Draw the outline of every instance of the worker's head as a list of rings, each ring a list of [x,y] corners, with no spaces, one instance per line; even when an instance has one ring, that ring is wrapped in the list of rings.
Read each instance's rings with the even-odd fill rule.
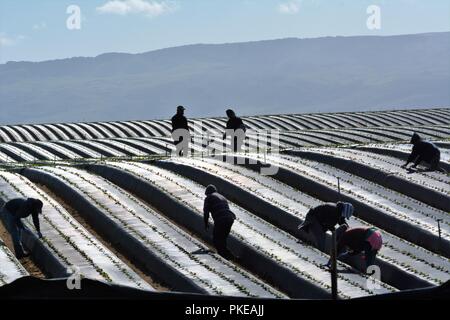
[[[217,192],[217,188],[214,185],[210,184],[212,185],[208,185],[205,191],[205,195],[207,195],[207,196],[215,192]]]
[[[30,207],[33,212],[40,214],[42,213],[43,203],[42,201],[38,199],[28,198],[27,201],[28,202]]]
[[[229,118],[231,118],[236,117],[236,116],[235,112],[231,109],[227,109],[229,110],[226,110],[226,113]]]
[[[183,114],[185,110],[185,108],[184,107],[180,105],[180,106],[177,107],[177,113],[179,114]]]
[[[420,141],[421,139],[422,138],[418,135],[420,134],[414,133],[413,133],[410,143],[413,144],[414,144]]]
[[[339,201],[336,206],[338,211],[344,218],[349,219],[352,215],[357,216],[357,214],[355,213],[353,205],[351,203]]]

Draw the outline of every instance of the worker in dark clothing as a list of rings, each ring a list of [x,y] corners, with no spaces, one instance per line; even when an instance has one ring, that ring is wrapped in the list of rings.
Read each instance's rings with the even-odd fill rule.
[[[185,108],[182,106],[178,106],[176,115],[173,116],[171,120],[172,124],[172,135],[176,149],[177,155],[181,156],[186,155],[189,149],[190,135],[188,123],[187,119],[184,115]],[[182,152],[186,149],[186,153]]]
[[[38,233],[39,238],[43,238],[40,229],[39,216],[42,212],[43,203],[40,200],[31,198],[25,199],[18,198],[9,201],[3,206],[2,211],[3,219],[6,227],[12,238],[15,252],[17,258],[22,258],[29,255],[24,251],[21,240],[22,232],[25,228],[21,220],[31,215],[32,217],[33,223]]]
[[[298,229],[307,232],[313,239],[317,248],[323,252],[325,249],[326,231],[334,231],[335,226],[346,224],[346,221],[353,215],[354,211],[352,204],[343,202],[339,202],[337,203],[329,203],[323,204],[311,209],[307,214],[303,223],[299,225]]]
[[[209,214],[211,213],[214,222],[213,237],[213,243],[219,254],[226,259],[231,259],[233,256],[227,248],[227,238],[231,230],[231,228],[236,218],[235,214],[230,209],[228,203],[225,197],[218,193],[217,188],[213,185],[209,185],[206,189],[205,193],[206,197],[204,203],[204,219],[205,229],[208,230],[209,224],[208,226]]]
[[[382,245],[382,237],[380,232],[376,229],[372,227],[366,227],[348,228],[347,226],[343,226],[344,231],[337,238],[337,255],[339,259],[349,255],[357,255],[364,252],[364,259],[366,263],[366,268],[374,264],[376,256]],[[329,260],[328,266],[332,263]]]
[[[415,132],[412,137],[410,142],[413,146],[412,151],[406,162],[402,167],[406,168],[409,163],[414,162],[413,168],[417,167],[422,161],[429,164],[429,169],[434,171],[435,170],[439,170],[440,155],[440,151],[436,145],[430,142],[422,140],[422,138]]]
[[[229,108],[226,112],[228,119],[226,126],[226,130],[223,136],[223,139],[226,139],[227,134],[230,134],[231,138],[232,150],[235,152],[240,152],[245,138],[246,127],[241,118],[236,116],[235,112]]]

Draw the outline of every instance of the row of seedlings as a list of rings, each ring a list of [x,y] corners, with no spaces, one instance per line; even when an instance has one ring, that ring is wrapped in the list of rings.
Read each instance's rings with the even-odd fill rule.
[[[232,232],[235,237],[276,261],[280,265],[290,269],[300,277],[306,279],[327,290],[331,290],[330,281],[330,275],[324,264],[328,261],[328,256],[314,248],[304,244],[299,244],[296,238],[240,207],[232,203],[230,207],[237,217]],[[190,180],[164,169],[145,164],[128,162],[114,162],[107,165],[129,173],[161,189],[166,193],[177,199],[200,215],[203,209],[204,187]],[[393,291],[392,287],[382,283],[377,290],[367,289],[367,278],[345,265],[339,264],[345,271],[339,274],[340,284],[339,291],[340,297],[349,298]]]
[[[269,176],[265,176],[244,167],[227,162],[210,159],[192,159],[184,158],[169,160],[174,163],[188,165],[218,177],[233,184],[267,202],[302,220],[310,209],[322,203],[320,200],[280,182]],[[448,280],[450,276],[449,260],[383,230],[384,244],[379,256],[382,260],[422,279],[430,285],[438,285]],[[269,219],[277,221],[276,225],[282,225],[286,221],[291,221],[279,215],[272,214]],[[366,222],[358,218],[354,218],[356,225],[370,226]],[[240,202],[246,203],[249,208],[256,201],[247,201],[243,198]],[[292,234],[297,233],[292,228],[288,226]],[[237,193],[233,198],[244,197]],[[259,205],[255,205],[255,212],[258,212]],[[184,167],[179,170],[186,171]]]
[[[120,228],[109,228],[113,231],[99,230],[103,233],[108,233],[112,243],[123,241],[123,248],[138,257],[147,258],[146,250],[148,250],[158,257],[161,263],[166,267],[159,270],[159,275],[164,281],[170,267],[194,283],[201,290],[196,292],[218,295],[264,297],[284,297],[281,293],[215,254],[197,254],[208,251],[205,246],[133,196],[110,182],[100,177],[79,169],[67,167],[56,167],[34,170],[58,179],[83,197],[100,211],[102,215],[96,215],[94,219],[101,219],[110,221]],[[126,237],[131,237],[142,244],[142,250],[133,250],[133,242],[126,243]],[[177,290],[182,290],[181,283],[176,279],[169,284]],[[119,234],[116,230],[124,230]]]
[[[5,202],[15,198],[37,198],[44,202],[43,213],[40,217],[43,239],[38,241],[37,245],[44,245],[51,256],[40,255],[32,257],[43,270],[47,270],[50,277],[59,277],[76,272],[84,277],[143,289],[152,290],[151,286],[142,279],[114,254],[94,237],[57,202],[47,194],[23,176],[8,172],[0,171],[0,196]],[[51,269],[45,264],[55,258],[59,264],[59,268]],[[29,217],[25,223],[28,229],[34,233],[34,227]]]

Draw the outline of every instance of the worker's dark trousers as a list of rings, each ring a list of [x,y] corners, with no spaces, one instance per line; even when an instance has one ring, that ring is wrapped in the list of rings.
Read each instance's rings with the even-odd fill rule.
[[[22,257],[25,253],[22,244],[21,240],[22,234],[22,229],[18,226],[18,222],[16,217],[11,214],[10,212],[5,209],[4,208],[1,214],[7,230],[10,234],[12,238],[15,253],[16,257]]]
[[[319,221],[315,218],[312,218],[311,221],[309,228],[309,233],[316,246],[319,250],[323,251],[325,250],[326,238],[326,231],[324,231],[322,226]]]
[[[227,217],[222,217],[214,221],[213,238],[213,242],[216,249],[219,255],[220,255],[226,259],[230,259],[233,255],[231,253],[227,248],[227,238],[231,230],[231,228],[234,222],[234,218],[230,216],[231,217],[225,216]]]

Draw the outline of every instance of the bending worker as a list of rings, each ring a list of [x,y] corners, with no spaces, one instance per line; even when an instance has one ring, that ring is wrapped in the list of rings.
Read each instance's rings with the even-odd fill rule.
[[[189,151],[190,134],[189,130],[188,121],[184,114],[185,108],[182,106],[177,106],[177,113],[173,116],[171,120],[172,124],[172,136],[174,143],[176,147],[176,151],[178,156],[187,156]],[[186,153],[183,152],[184,149]]]
[[[406,162],[402,167],[405,169],[410,162],[414,162],[413,168],[417,167],[422,161],[429,164],[429,169],[434,171],[435,170],[439,170],[440,155],[440,151],[436,145],[431,142],[425,141],[415,132],[412,137],[410,142],[413,146],[412,151]]]
[[[233,152],[240,152],[245,138],[246,127],[241,118],[236,116],[235,112],[229,108],[226,112],[228,119],[225,132],[223,136],[224,140],[229,132],[231,136],[231,142]]]
[[[339,228],[345,229],[338,235],[337,242],[337,255],[339,259],[349,255],[357,255],[364,252],[364,259],[366,263],[366,268],[374,264],[376,256],[382,245],[382,237],[380,232],[376,229],[372,227],[365,227],[349,228],[345,225]],[[331,262],[330,260],[327,265],[330,266]]]
[[[353,204],[342,202],[335,203],[326,203],[311,209],[307,214],[303,223],[299,225],[298,229],[307,232],[313,239],[317,248],[323,252],[325,249],[326,231],[333,231],[336,225],[342,225],[346,224],[346,220],[350,218],[354,212]]]
[[[232,226],[236,217],[229,207],[228,202],[225,197],[218,193],[217,188],[213,185],[208,185],[205,192],[206,197],[204,203],[204,218],[205,230],[208,230],[209,213],[211,213],[214,222],[213,237],[213,242],[218,254],[227,259],[231,259],[233,256],[227,248],[226,242]]]
[[[3,206],[2,211],[5,225],[12,238],[15,253],[17,258],[22,258],[29,255],[23,248],[21,240],[22,232],[25,228],[21,220],[22,218],[26,218],[31,215],[32,217],[33,223],[38,233],[39,238],[43,238],[40,229],[39,216],[42,212],[43,203],[40,200],[31,198],[25,199],[18,198],[9,201]]]

